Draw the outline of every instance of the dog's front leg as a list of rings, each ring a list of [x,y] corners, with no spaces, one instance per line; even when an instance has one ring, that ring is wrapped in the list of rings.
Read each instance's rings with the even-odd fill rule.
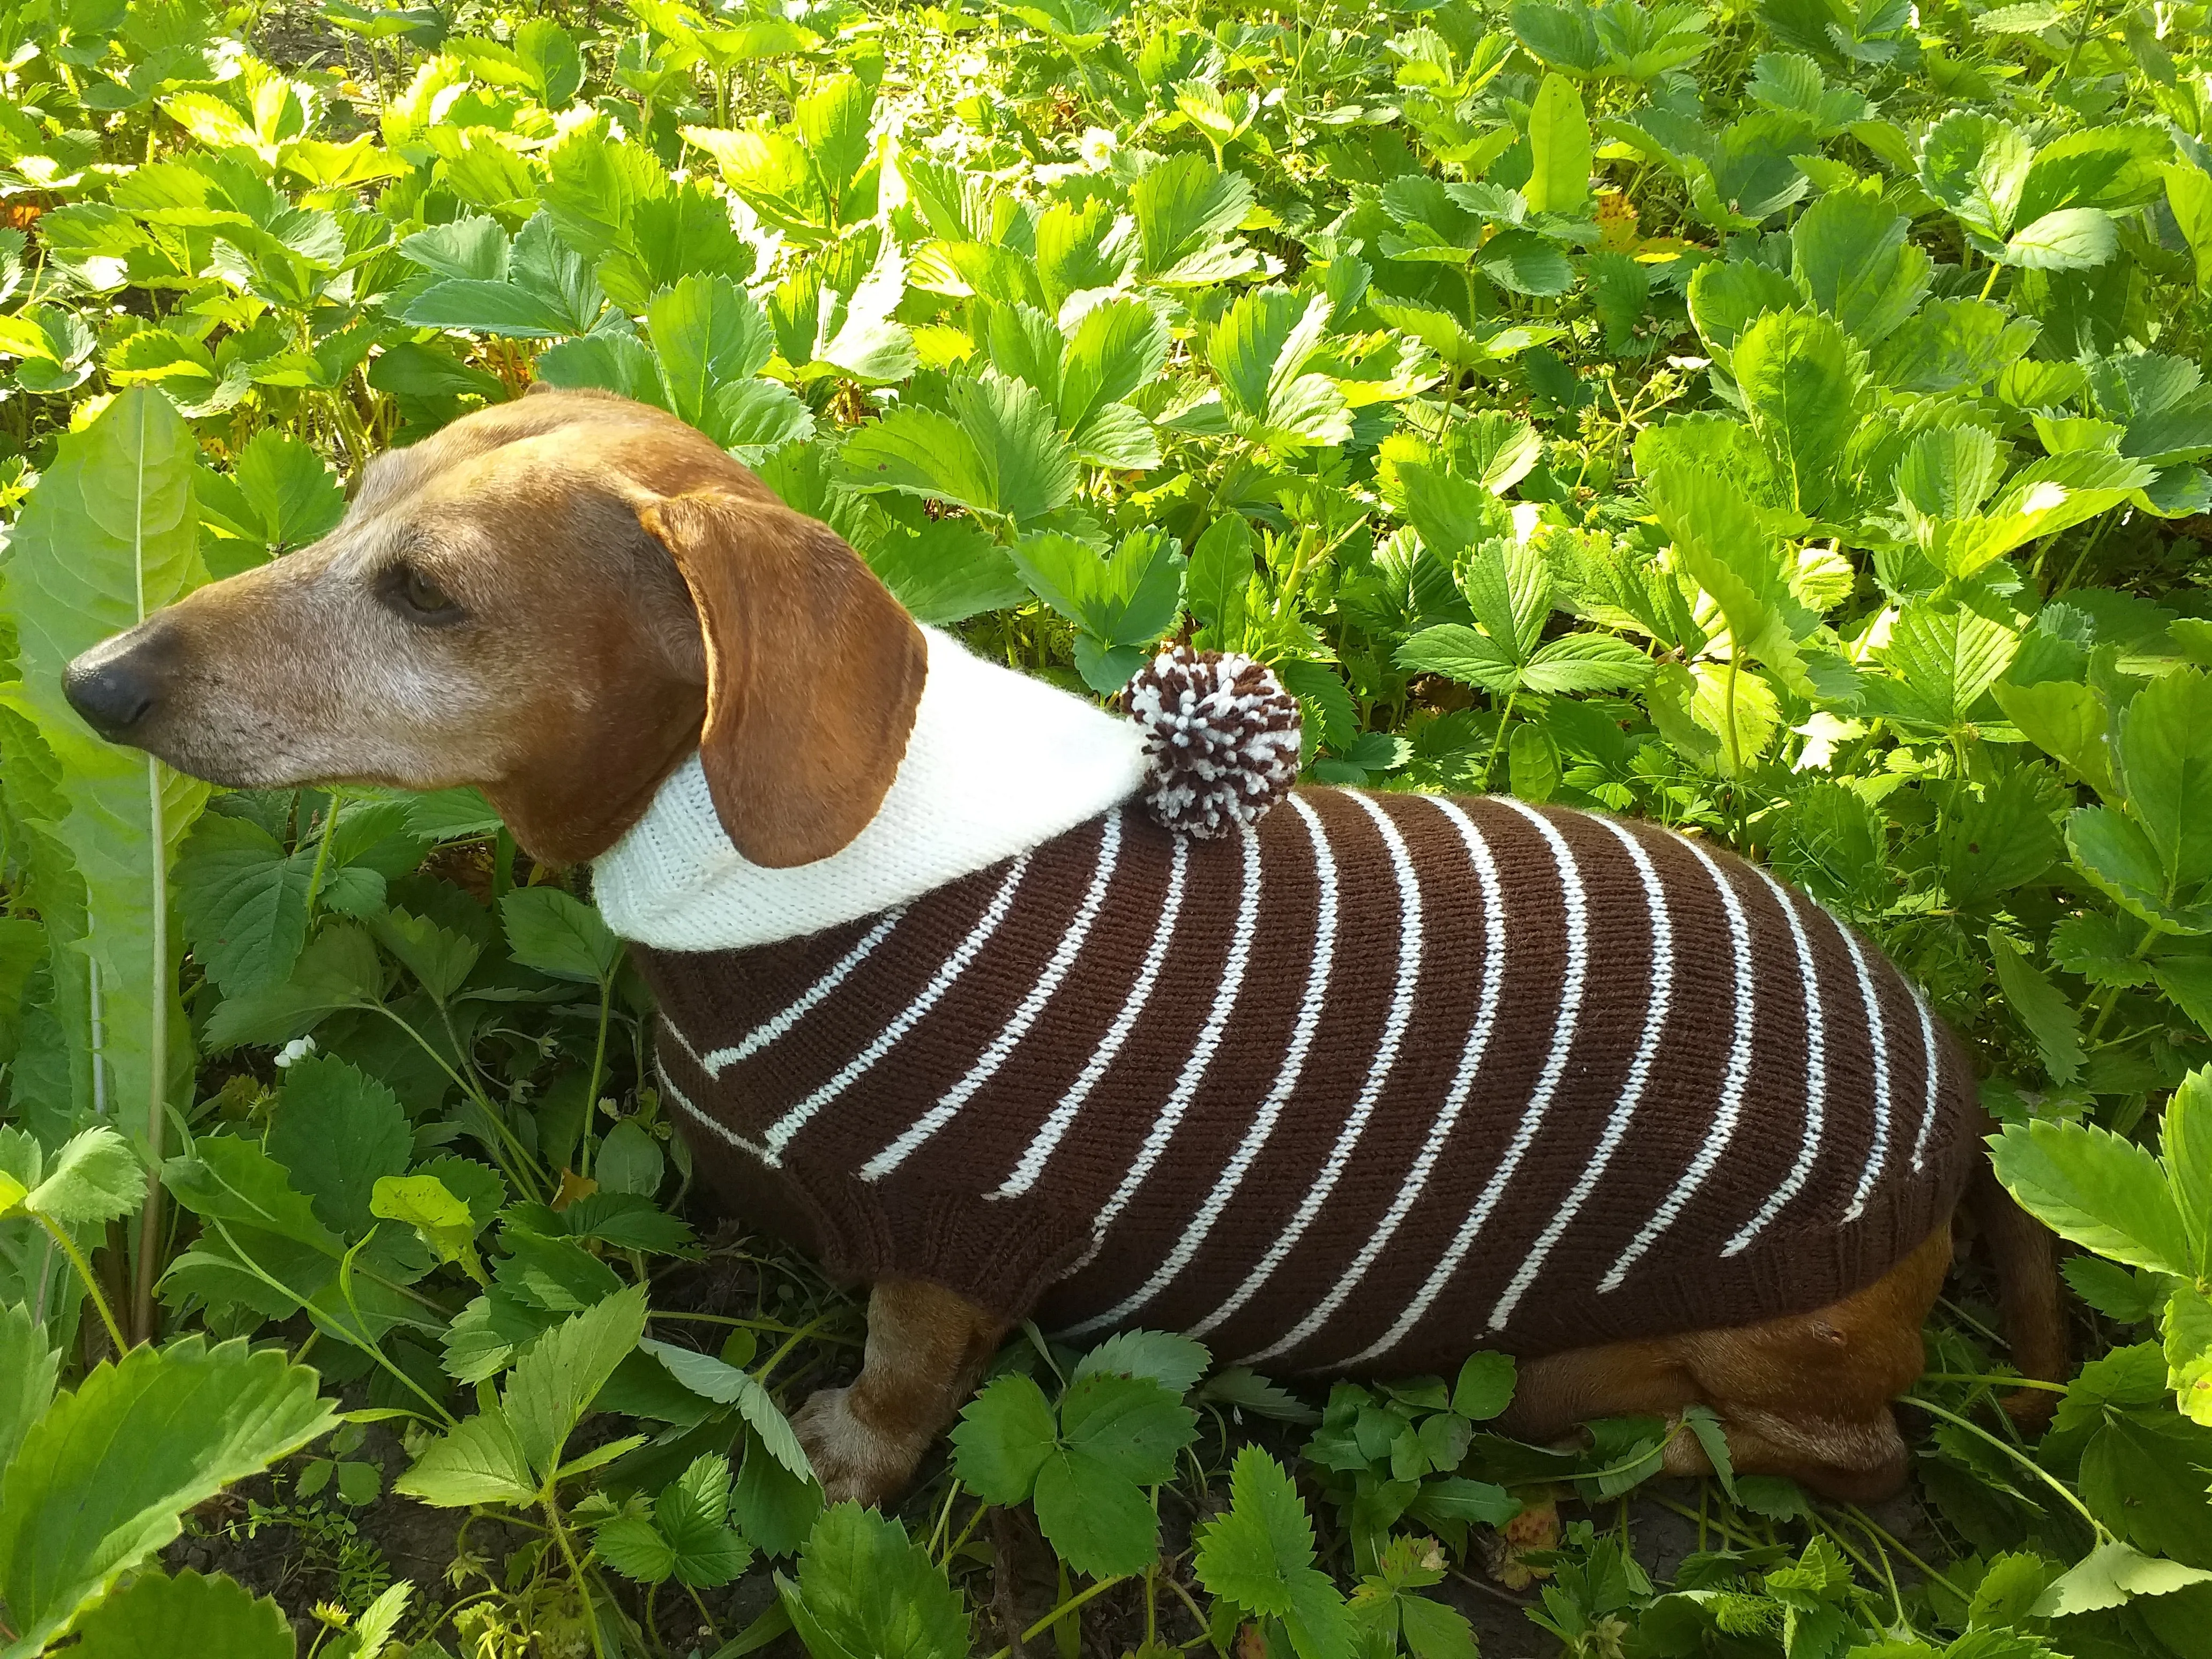
[[[830,1503],[848,1499],[874,1504],[902,1491],[929,1445],[966,1402],[1009,1324],[950,1290],[916,1279],[886,1279],[875,1284],[870,1297],[863,1370],[850,1387],[817,1390],[808,1398],[792,1422]]]

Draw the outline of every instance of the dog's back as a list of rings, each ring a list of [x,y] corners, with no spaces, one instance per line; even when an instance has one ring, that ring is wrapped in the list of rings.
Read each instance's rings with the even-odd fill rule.
[[[1439,1367],[1480,1340],[1531,1353],[1819,1308],[1877,1279],[1946,1219],[1971,1168],[1972,1082],[1956,1047],[1893,968],[1827,915],[1741,861],[1649,826],[1514,802],[1309,789],[1240,839],[1191,843],[1123,809],[884,914],[777,945],[700,955],[641,951],[667,1019],[664,1079],[726,1177],[855,1276],[933,1279],[982,1304],[1080,1332],[1139,1323],[1200,1334],[1222,1353],[1296,1370]]]

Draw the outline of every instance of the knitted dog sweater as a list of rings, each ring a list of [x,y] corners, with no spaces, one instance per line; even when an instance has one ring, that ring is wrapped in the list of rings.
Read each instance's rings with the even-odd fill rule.
[[[1194,842],[1116,805],[897,903],[731,949],[635,948],[661,1008],[660,1080],[706,1170],[747,1216],[856,1278],[920,1277],[1079,1338],[1137,1324],[1189,1332],[1229,1358],[1294,1370],[1441,1369],[1480,1344],[1530,1354],[1808,1311],[1874,1281],[1947,1219],[1976,1155],[1974,1088],[1964,1055],[1899,973],[1848,929],[1753,866],[1662,830],[1517,801],[1306,788],[1237,836]],[[637,934],[646,907],[634,848],[601,866],[602,902],[618,930]],[[696,936],[703,901],[659,926]],[[934,722],[927,691],[915,735],[926,749]]]

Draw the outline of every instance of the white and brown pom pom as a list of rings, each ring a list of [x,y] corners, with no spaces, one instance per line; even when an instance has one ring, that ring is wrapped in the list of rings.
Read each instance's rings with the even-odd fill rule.
[[[1122,694],[1123,705],[1143,731],[1148,775],[1145,802],[1153,818],[1171,831],[1204,839],[1222,837],[1253,823],[1291,787],[1297,777],[1300,749],[1299,705],[1267,666],[1243,654],[1194,651],[1185,645],[1164,648],[1148,666],[1133,677]]]

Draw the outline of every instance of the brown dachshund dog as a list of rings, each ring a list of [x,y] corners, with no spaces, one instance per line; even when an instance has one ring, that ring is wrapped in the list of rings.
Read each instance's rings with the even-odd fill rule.
[[[70,699],[95,729],[204,779],[240,788],[363,781],[412,789],[478,786],[538,861],[566,866],[607,853],[696,751],[732,841],[758,866],[791,867],[835,854],[866,825],[899,767],[924,653],[918,629],[860,559],[824,526],[793,513],[708,440],[663,413],[605,394],[555,392],[487,410],[368,465],[342,526],[316,545],[210,586],[80,658],[66,677]],[[1906,1458],[1890,1404],[1923,1370],[1921,1328],[1953,1258],[1947,1222],[1873,1284],[1817,1310],[1730,1328],[1691,1330],[1525,1359],[1504,1429],[1543,1440],[1595,1416],[1711,1408],[1724,1424],[1735,1469],[1792,1475],[1837,1497],[1878,1497],[1902,1482]],[[930,1282],[883,1277],[872,1287],[864,1370],[852,1388],[816,1393],[796,1424],[830,1494],[871,1501],[896,1492],[970,1392],[1008,1322]],[[1984,1176],[1969,1199],[1998,1260],[2016,1359],[2031,1376],[2060,1376],[2063,1338],[2049,1241]],[[1664,1453],[1672,1473],[1710,1471],[1697,1438],[1676,1433]]]

